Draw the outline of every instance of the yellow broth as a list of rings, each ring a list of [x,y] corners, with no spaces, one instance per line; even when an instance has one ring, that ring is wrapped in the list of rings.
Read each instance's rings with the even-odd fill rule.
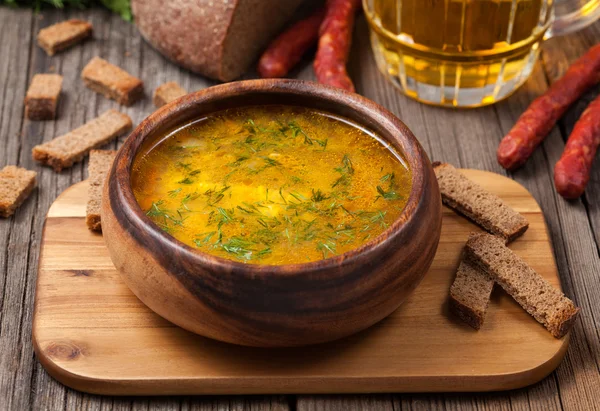
[[[411,189],[411,174],[401,156],[370,132],[348,120],[321,111],[289,106],[257,106],[224,111],[189,123],[169,134],[136,156],[132,173],[132,185],[136,199],[143,210],[159,227],[187,245],[206,253],[240,262],[275,265],[301,263],[324,259],[356,248],[381,234],[402,212]]]

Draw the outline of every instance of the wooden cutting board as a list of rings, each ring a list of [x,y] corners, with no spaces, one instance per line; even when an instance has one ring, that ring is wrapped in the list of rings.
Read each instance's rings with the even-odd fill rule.
[[[178,328],[152,312],[131,293],[114,269],[101,235],[88,231],[84,219],[88,183],[82,182],[71,187],[58,197],[48,212],[42,242],[34,313],[33,338],[36,356],[53,377],[72,388],[93,393],[132,395],[191,394],[308,393],[463,391],[482,391],[512,389],[537,382],[555,369],[565,354],[569,339],[556,340],[498,287],[494,292],[485,323],[480,331],[475,331],[452,316],[448,311],[447,296],[467,235],[479,228],[445,208],[441,240],[431,269],[413,295],[397,311],[380,323],[352,337],[322,345],[288,349],[261,349],[236,346],[209,340]],[[505,177],[484,171],[464,170],[465,174],[499,196],[529,219],[531,226],[524,236],[510,245],[512,249],[555,286],[559,286],[559,278],[543,216],[537,203],[523,186]]]

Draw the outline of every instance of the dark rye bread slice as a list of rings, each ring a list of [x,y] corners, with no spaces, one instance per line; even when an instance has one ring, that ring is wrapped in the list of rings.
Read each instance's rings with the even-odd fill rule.
[[[84,68],[82,72],[82,77],[86,86],[92,90],[118,102],[118,103],[129,107],[143,96],[143,82],[122,69],[114,65],[99,57],[93,57],[90,61]]]
[[[245,72],[272,38],[292,16],[295,10],[304,0],[218,0],[171,1],[155,0],[132,0],[131,5],[136,25],[146,40],[161,53],[180,65],[206,76],[223,81],[233,80]]]
[[[450,298],[449,302],[450,308],[458,317],[475,329],[479,330],[483,324],[493,288],[494,282],[488,275],[468,260],[463,257],[457,271],[456,277],[450,289]]]
[[[434,162],[433,165],[444,204],[470,219],[487,231],[502,237],[509,242],[521,235],[527,230],[529,224],[525,217],[510,207],[498,197],[466,177],[451,165],[446,163]]]
[[[481,233],[471,235],[468,240],[465,249],[466,256],[473,264],[483,270],[492,278],[530,314],[539,322],[546,327],[555,338],[562,338],[572,327],[580,310],[574,303],[537,273],[533,269],[511,250],[507,247],[501,238],[489,234]]]
[[[37,40],[39,46],[44,49],[49,56],[53,55],[57,52],[65,49],[84,40],[92,35],[92,25],[88,22],[75,19],[69,20],[55,24],[43,29],[38,33]]]
[[[17,166],[5,166],[0,172],[0,217],[10,217],[15,211],[25,200],[36,186],[36,179],[37,173]]]
[[[55,74],[36,74],[33,78],[26,94],[25,101],[25,112],[27,117],[31,120],[50,120],[55,118],[63,81],[63,76]]]
[[[92,150],[90,153],[88,168],[88,180],[89,184],[88,195],[88,200],[86,210],[86,223],[89,229],[93,231],[101,231],[101,219],[100,215],[102,194],[104,182],[113,162],[117,152],[110,150]]]
[[[154,93],[153,100],[154,105],[158,108],[171,102],[187,94],[186,90],[182,88],[179,84],[173,81],[174,82],[168,82],[161,85],[156,89]]]
[[[130,117],[113,109],[111,109],[80,127],[64,135],[57,137],[52,140],[40,145],[34,147],[32,153],[34,160],[52,167],[58,172],[65,168],[71,167],[75,163],[81,161],[92,149],[97,148],[107,143],[131,129],[132,123]]]

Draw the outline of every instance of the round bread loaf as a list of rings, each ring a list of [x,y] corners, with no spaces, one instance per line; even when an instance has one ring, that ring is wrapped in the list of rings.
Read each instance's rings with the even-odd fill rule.
[[[283,1],[263,0],[183,0],[173,1],[151,0],[132,0],[132,9],[137,26],[146,40],[161,53],[178,64],[206,76],[223,81],[230,81],[244,73],[271,39],[283,26],[303,0],[287,0]]]

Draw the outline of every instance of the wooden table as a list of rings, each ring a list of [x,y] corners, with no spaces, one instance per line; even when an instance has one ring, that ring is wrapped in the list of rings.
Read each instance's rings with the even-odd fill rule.
[[[568,112],[523,169],[509,175],[530,190],[545,212],[564,290],[582,309],[581,319],[576,323],[566,357],[556,371],[536,385],[515,391],[484,394],[408,394],[368,395],[146,398],[101,397],[73,391],[52,379],[34,357],[31,340],[31,326],[40,240],[45,214],[53,200],[66,188],[86,177],[87,161],[60,173],[36,165],[31,158],[32,147],[78,126],[116,104],[86,89],[79,78],[81,70],[91,57],[100,55],[143,79],[146,85],[147,99],[124,111],[137,123],[153,111],[150,94],[158,84],[174,79],[189,91],[211,86],[212,82],[178,68],[164,59],[143,41],[134,26],[103,10],[81,11],[46,11],[39,15],[27,10],[0,7],[0,166],[16,164],[39,172],[39,188],[18,211],[14,217],[0,220],[0,410],[48,409],[85,410],[313,410],[459,410],[475,408],[489,410],[591,410],[600,408],[600,159],[596,164],[586,195],[580,200],[568,203],[555,193],[552,180],[553,166],[560,156],[566,139],[576,120],[597,91],[590,92]],[[433,160],[444,160],[461,167],[482,169],[507,174],[496,162],[495,151],[498,143],[528,104],[565,71],[569,64],[600,39],[600,22],[574,35],[548,41],[543,47],[542,57],[527,85],[507,100],[488,108],[465,110],[440,109],[422,105],[399,94],[377,71],[370,50],[366,23],[360,18],[356,32],[350,67],[358,92],[390,109],[410,127]],[[58,72],[66,78],[57,122],[32,122],[24,119],[22,102],[30,80],[35,73]],[[35,36],[39,29],[58,21],[74,17],[89,19],[95,26],[94,40],[51,58],[35,45]],[[307,60],[293,76],[304,79],[313,79],[311,64]]]

